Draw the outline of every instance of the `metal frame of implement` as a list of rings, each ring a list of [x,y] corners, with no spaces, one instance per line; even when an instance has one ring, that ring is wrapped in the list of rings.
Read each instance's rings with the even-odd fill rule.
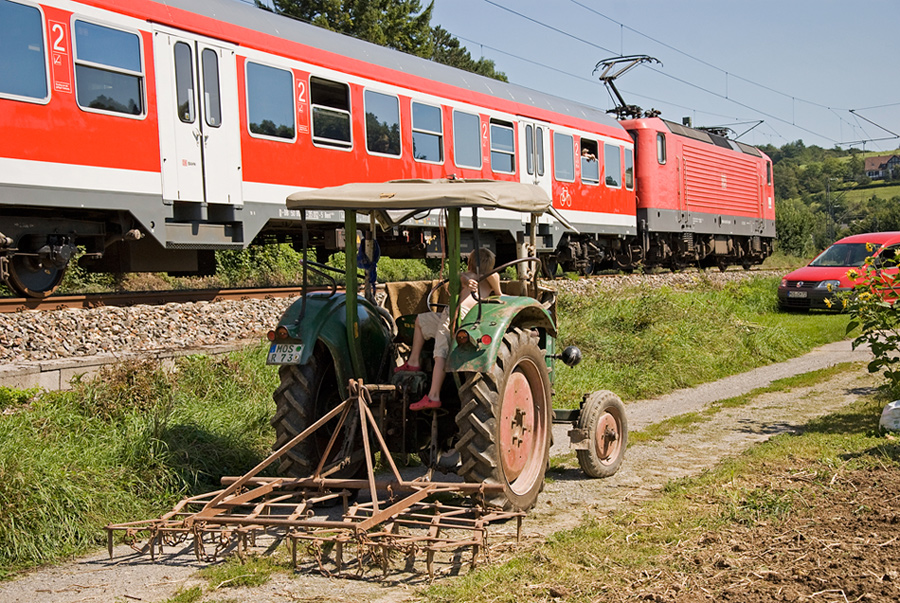
[[[403,480],[371,412],[371,392],[394,388],[388,385],[366,385],[360,380],[350,380],[348,398],[241,477],[222,477],[224,489],[183,499],[171,511],[156,519],[106,525],[110,558],[113,554],[115,532],[124,532],[124,540],[141,554],[149,552],[153,561],[164,546],[177,546],[191,538],[197,560],[213,561],[224,551],[234,548],[241,559],[262,533],[290,540],[293,565],[297,568],[297,547],[302,541],[322,572],[330,573],[324,565],[328,550],[333,550],[336,571],[339,575],[345,566],[344,548],[355,544],[357,572],[363,573],[366,556],[388,573],[391,551],[405,553],[410,568],[418,551],[425,551],[428,576],[433,580],[435,553],[472,548],[471,566],[475,566],[481,551],[488,558],[487,527],[492,522],[516,519],[516,540],[520,540],[523,512],[507,512],[485,506],[483,494],[502,487],[498,485],[431,481],[432,470],[414,480]],[[264,469],[337,416],[338,422],[316,470],[308,478],[257,477]],[[366,479],[339,479],[327,477],[350,461],[347,441],[341,447],[344,456],[325,466],[347,421],[351,432],[362,441],[366,465]],[[370,434],[374,436],[392,475],[389,479],[376,479]],[[449,505],[426,499],[439,494],[469,494],[469,505]],[[333,503],[343,501],[343,514],[339,520],[317,514],[323,503]],[[369,491],[370,501],[349,505],[350,490]]]

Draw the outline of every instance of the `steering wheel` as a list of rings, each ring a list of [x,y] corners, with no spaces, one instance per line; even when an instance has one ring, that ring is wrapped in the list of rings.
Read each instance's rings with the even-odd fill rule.
[[[519,258],[496,267],[485,274],[477,278],[476,280],[479,285],[491,275],[501,273],[510,267],[520,263],[533,262],[538,262],[540,265],[540,259],[536,257],[526,257],[522,258]],[[478,291],[478,287],[476,290],[470,292],[474,299],[479,302],[482,301],[479,296]]]
[[[426,305],[429,310],[439,313],[448,305],[431,301],[433,295],[440,290],[443,286],[449,282],[449,278],[445,278],[440,281],[430,290],[426,296]]]
[[[392,339],[396,338],[398,332],[398,328],[396,322],[390,312],[385,308],[379,305],[375,306],[378,313],[381,318],[385,323],[389,330],[391,334]]]

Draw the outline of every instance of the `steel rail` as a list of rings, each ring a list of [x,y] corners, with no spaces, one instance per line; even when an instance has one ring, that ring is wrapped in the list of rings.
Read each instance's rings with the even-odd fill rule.
[[[47,311],[68,308],[87,309],[108,306],[163,305],[168,303],[213,302],[229,300],[239,300],[296,297],[301,295],[302,286],[288,286],[286,287],[218,289],[200,289],[132,292],[116,292],[52,296],[40,299],[36,298],[0,298],[0,313],[7,313],[31,310]],[[309,287],[311,291],[330,290],[330,287]]]

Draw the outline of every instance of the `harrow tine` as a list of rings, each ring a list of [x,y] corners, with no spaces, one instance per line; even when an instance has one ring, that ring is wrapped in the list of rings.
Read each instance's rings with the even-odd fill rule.
[[[300,568],[299,541],[304,540],[306,552],[318,571],[330,576],[333,550],[334,575],[343,575],[346,568],[355,566],[357,575],[363,576],[368,566],[380,569],[381,576],[388,576],[395,551],[406,558],[405,566],[414,572],[417,551],[426,551],[425,562],[430,581],[438,575],[437,564],[448,552],[454,568],[464,563],[464,548],[472,547],[471,568],[482,558],[489,560],[486,526],[495,521],[517,520],[517,541],[521,536],[521,521],[524,514],[486,508],[483,495],[500,485],[433,482],[430,475],[403,480],[371,410],[372,396],[361,380],[349,382],[349,397],[244,475],[236,478],[223,478],[223,489],[183,499],[161,518],[107,526],[107,547],[112,558],[115,531],[125,531],[125,541],[141,553],[148,553],[154,561],[164,554],[164,547],[190,540],[197,561],[214,561],[223,554],[232,552],[244,560],[252,547],[261,546],[272,552],[285,537],[290,541],[292,566]],[[308,478],[261,477],[257,475],[287,451],[340,414],[342,420],[354,421],[355,437],[362,438],[367,477],[360,479],[340,479],[321,475],[321,466]],[[389,466],[392,479],[376,479],[372,458],[373,448],[370,431]],[[468,503],[452,505],[426,499],[444,493],[468,494]],[[350,488],[368,492],[364,501],[349,505]],[[143,548],[135,546],[143,534],[148,535]],[[349,557],[348,545],[355,547],[355,560]],[[327,505],[341,500],[339,510]]]

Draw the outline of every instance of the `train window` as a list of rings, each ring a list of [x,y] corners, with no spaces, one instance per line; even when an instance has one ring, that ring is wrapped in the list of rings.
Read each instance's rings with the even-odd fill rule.
[[[478,115],[458,111],[454,111],[453,115],[454,141],[454,154],[456,165],[461,167],[482,168],[480,120]]]
[[[604,147],[604,166],[605,182],[608,187],[616,188],[620,188],[622,179],[621,153],[619,146],[606,144]]]
[[[625,186],[627,190],[634,190],[634,168],[633,149],[625,149]]]
[[[661,165],[665,164],[667,160],[666,153],[666,139],[664,133],[657,133],[657,155],[658,163]]]
[[[580,144],[581,178],[583,182],[590,184],[599,184],[600,177],[600,173],[598,157],[598,142],[582,138]]]
[[[347,149],[352,147],[349,86],[343,84],[314,77],[310,77],[310,95],[313,127],[312,132],[312,140],[316,144]]]
[[[49,94],[43,30],[43,21],[40,11],[35,7],[23,5],[5,0],[0,0],[0,96],[10,96],[15,98],[45,101],[49,99]]]
[[[401,155],[399,97],[367,90],[364,95],[365,103],[366,141],[367,149],[373,153],[397,156]]]
[[[179,119],[185,123],[195,123],[195,99],[193,87],[194,83],[192,49],[189,45],[183,42],[177,42],[174,47],[174,54],[176,89],[178,112]]]
[[[85,109],[139,116],[144,114],[144,79],[140,39],[137,34],[82,21],[76,20],[74,26],[76,98],[79,106]]]
[[[515,154],[514,131],[511,123],[492,120],[490,126],[491,162],[492,170],[496,172],[509,173],[515,173]]]
[[[526,170],[528,175],[534,175],[534,129],[531,124],[527,124],[525,130],[525,140],[526,148],[525,152],[526,156]]]
[[[536,158],[538,177],[544,177],[544,149],[543,128],[539,126],[536,129]]]
[[[248,118],[250,134],[289,140],[293,140],[295,135],[294,103],[293,99],[294,82],[292,73],[287,70],[251,62],[246,65]]]
[[[443,162],[443,144],[442,113],[441,108],[412,101],[412,124],[413,154],[416,160],[439,163]]]
[[[575,177],[574,162],[574,140],[573,136],[558,133],[554,133],[554,175],[557,181],[574,182]]]
[[[212,127],[218,127],[222,124],[218,63],[218,56],[217,52],[208,48],[202,51],[201,57],[203,77],[203,88],[205,105],[206,123]]]
[[[771,162],[766,161],[766,165],[767,185],[771,185],[772,183],[772,166]]]

